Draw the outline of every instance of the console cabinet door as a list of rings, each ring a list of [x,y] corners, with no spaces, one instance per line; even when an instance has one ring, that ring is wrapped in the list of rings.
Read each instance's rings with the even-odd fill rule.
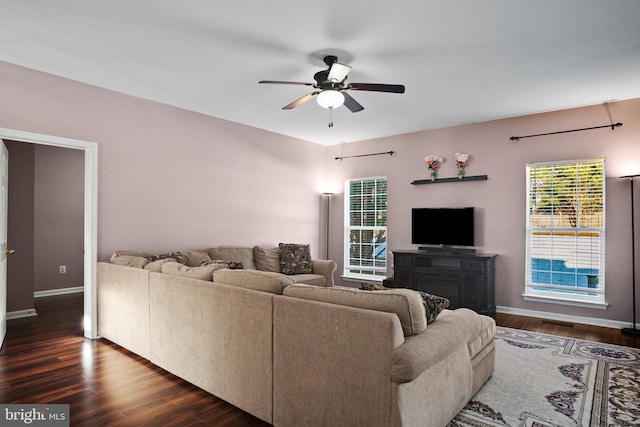
[[[422,291],[435,295],[447,298],[450,302],[450,309],[459,308],[463,299],[461,294],[460,279],[459,274],[452,274],[451,270],[433,268],[433,269],[418,269],[416,271],[416,289]]]
[[[395,253],[394,251],[394,270],[393,287],[398,288],[404,288],[415,289],[414,276],[414,258],[411,254]]]

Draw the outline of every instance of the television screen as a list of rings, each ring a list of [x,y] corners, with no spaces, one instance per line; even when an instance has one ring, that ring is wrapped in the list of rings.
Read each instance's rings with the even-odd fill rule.
[[[466,208],[412,208],[412,244],[416,244],[450,246],[474,246],[474,207],[468,207]]]

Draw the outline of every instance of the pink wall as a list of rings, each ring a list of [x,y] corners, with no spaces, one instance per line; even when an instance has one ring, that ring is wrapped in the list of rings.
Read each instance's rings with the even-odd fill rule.
[[[496,302],[498,306],[625,321],[631,321],[631,276],[630,197],[628,181],[619,179],[621,175],[640,172],[640,98],[615,103],[428,131],[331,147],[329,156],[363,154],[393,150],[395,155],[343,160],[332,163],[330,175],[340,191],[344,179],[380,175],[388,176],[389,201],[388,224],[390,250],[417,248],[410,243],[410,211],[412,207],[475,206],[477,213],[477,243],[484,252],[498,254],[496,277]],[[525,269],[525,163],[594,158],[606,157],[607,226],[606,231],[606,299],[609,305],[607,310],[581,308],[542,303],[527,302],[523,300]],[[456,177],[454,152],[470,153],[472,157],[466,172],[470,175],[488,175],[488,181],[418,185],[410,185],[413,180],[429,178],[423,158],[428,155],[439,155],[446,158],[438,177]],[[332,241],[331,255],[342,264],[342,223],[343,193],[332,198]],[[622,121],[623,126],[613,131],[605,129],[526,139],[515,142],[510,141],[510,136],[535,134],[609,124]],[[636,205],[640,200],[640,194],[636,194]]]
[[[319,208],[318,184],[323,177],[326,148],[315,144],[125,95],[0,62],[0,74],[4,83],[0,86],[0,127],[91,141],[99,143],[98,259],[107,259],[115,249],[141,249],[153,251],[185,250],[223,244],[256,245],[274,245],[286,241],[311,243],[314,258],[319,255]],[[211,102],[225,102],[212,95]]]
[[[5,141],[9,154],[8,229],[7,242],[8,247],[17,251],[7,258],[7,312],[33,309],[34,281],[34,208],[35,174],[35,145],[11,141]]]
[[[276,244],[281,241],[311,242],[314,258],[322,254],[323,230],[320,224],[324,207],[318,194],[322,182],[331,184],[334,191],[341,192],[344,179],[380,175],[389,177],[389,249],[410,248],[410,208],[417,206],[476,206],[478,214],[478,244],[485,252],[498,254],[496,281],[496,302],[499,306],[616,320],[631,320],[630,289],[631,272],[629,183],[616,177],[640,171],[640,100],[635,100],[428,131],[326,148],[318,145],[148,101],[142,100],[0,62],[0,127],[93,141],[99,143],[99,258],[106,259],[114,249],[183,250],[221,244]],[[595,157],[607,158],[607,311],[524,301],[525,163]],[[428,178],[423,158],[431,153],[446,157],[440,176],[455,176],[454,152],[471,153],[468,175],[488,174],[488,181],[413,186],[410,181]],[[331,257],[342,264],[342,193],[331,198]],[[508,137],[606,124],[621,121],[625,125],[613,131],[607,129],[528,139],[513,143]],[[361,154],[393,150],[395,155],[333,161],[334,156]]]
[[[35,145],[35,151],[34,240],[35,244],[34,289],[38,291],[83,286],[84,280],[83,250],[84,238],[84,151],[41,145]],[[62,265],[66,265],[66,274],[60,274],[58,268]]]

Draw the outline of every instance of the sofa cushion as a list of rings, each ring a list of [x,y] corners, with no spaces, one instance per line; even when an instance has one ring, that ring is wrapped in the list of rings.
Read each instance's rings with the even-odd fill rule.
[[[162,272],[162,266],[164,263],[171,262],[177,262],[177,259],[173,258],[161,258],[150,262],[144,266],[145,269],[150,270],[156,272]]]
[[[280,273],[280,247],[268,248],[263,248],[256,245],[253,249],[254,258],[257,269],[263,271],[275,272]]]
[[[127,266],[137,268],[144,268],[148,264],[149,260],[145,257],[130,255],[121,255],[117,256],[112,256],[110,261],[114,264],[123,266]]]
[[[202,266],[203,262],[210,261],[211,259],[207,251],[193,251],[186,253],[178,252],[174,254],[178,262],[190,267],[197,267]]]
[[[288,275],[287,277],[291,278],[295,283],[299,284],[303,284],[326,287],[327,282],[325,275],[316,274],[306,274]]]
[[[425,311],[421,299],[417,293],[408,289],[395,289],[384,292],[368,292],[352,288],[320,287],[297,284],[284,289],[283,295],[293,297],[324,302],[372,310],[394,313],[398,316],[405,336],[410,336],[423,332],[427,326]]]
[[[440,313],[449,306],[450,302],[447,298],[434,295],[423,291],[415,290],[422,298],[428,325],[429,324],[435,321]],[[359,288],[363,290],[386,290],[397,289],[395,288],[388,288],[383,285],[363,282]]]
[[[305,274],[313,272],[310,251],[310,244],[279,243],[280,255],[280,272],[284,274]]]
[[[216,265],[201,266],[195,267],[190,267],[177,262],[167,262],[161,265],[161,271],[162,273],[188,277],[208,281],[213,281],[213,272],[220,268],[220,267]]]
[[[293,280],[289,277],[278,273],[247,269],[241,270],[221,269],[213,272],[213,278],[214,282],[218,282],[223,284],[236,286],[276,294],[282,294],[284,289],[294,284]]]
[[[206,250],[211,260],[220,260],[233,261],[242,264],[245,269],[256,269],[253,252],[253,247],[229,246],[218,246]]]

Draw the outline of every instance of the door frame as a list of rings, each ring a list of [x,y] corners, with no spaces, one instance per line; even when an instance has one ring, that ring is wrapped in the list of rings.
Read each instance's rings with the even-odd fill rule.
[[[84,291],[84,311],[83,324],[84,336],[91,339],[97,339],[97,275],[96,271],[97,265],[97,224],[98,160],[98,143],[23,131],[0,128],[0,139],[12,140],[36,144],[83,150],[84,154]]]

